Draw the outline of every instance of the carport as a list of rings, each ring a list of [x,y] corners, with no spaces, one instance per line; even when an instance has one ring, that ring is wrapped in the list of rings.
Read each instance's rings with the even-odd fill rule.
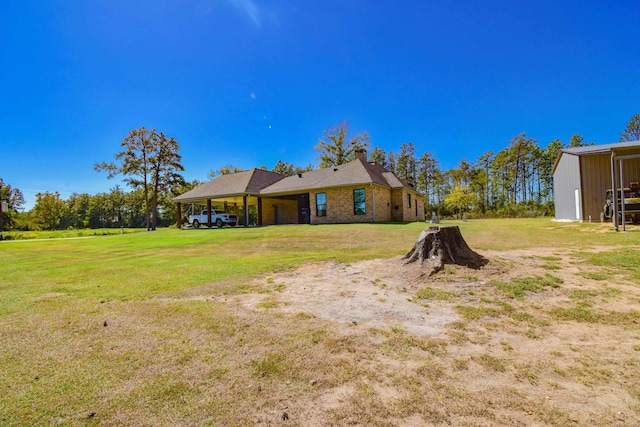
[[[618,221],[620,220],[622,226],[622,230],[626,232],[626,198],[625,194],[627,190],[624,185],[625,172],[624,174],[625,164],[631,162],[631,168],[635,167],[636,184],[638,181],[638,161],[640,158],[640,154],[615,155],[617,151],[613,150],[611,156],[612,189],[613,201],[613,222],[615,230],[618,231],[619,227]],[[620,203],[620,210],[618,207],[618,196],[622,197],[623,202]],[[616,175],[619,175],[618,187],[616,185]],[[618,164],[617,174],[616,172],[616,161]],[[620,189],[620,195],[618,192]]]
[[[244,214],[244,225],[249,226],[249,206],[257,206],[258,214],[258,225],[262,225],[262,210],[259,192],[264,188],[282,179],[281,175],[277,173],[254,168],[250,170],[221,176],[199,186],[171,200],[176,203],[177,226],[182,228],[182,205],[192,203],[206,206],[208,213],[207,226],[211,227],[211,213],[213,204],[225,206],[225,212],[229,206],[233,206],[234,214],[238,214],[238,206],[242,206]]]

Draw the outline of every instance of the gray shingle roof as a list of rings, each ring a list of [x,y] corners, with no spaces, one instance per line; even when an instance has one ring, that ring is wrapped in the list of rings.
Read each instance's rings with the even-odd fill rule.
[[[209,198],[222,198],[231,196],[248,194],[251,195],[257,195],[261,189],[283,178],[280,174],[255,168],[250,170],[221,176],[199,186],[171,200],[177,202],[189,202],[203,200]]]
[[[349,163],[333,167],[314,170],[284,178],[278,173],[257,169],[220,176],[185,193],[172,199],[175,202],[194,202],[209,199],[219,199],[242,195],[270,195],[287,194],[325,188],[374,184],[393,189],[404,188],[415,192],[414,188],[398,179],[395,175],[377,164],[367,162],[362,159],[358,158]]]
[[[319,169],[305,172],[285,178],[267,187],[260,191],[260,195],[272,195],[326,188],[356,185],[376,184],[388,188],[405,188],[412,189],[410,186],[405,185],[390,172],[387,171],[379,165],[369,163],[361,159],[357,159],[349,163],[333,167]]]

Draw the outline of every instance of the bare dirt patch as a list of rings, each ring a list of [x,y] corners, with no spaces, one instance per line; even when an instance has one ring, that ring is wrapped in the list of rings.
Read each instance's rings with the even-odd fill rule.
[[[358,384],[341,384],[330,389],[305,404],[304,425],[321,425],[334,423],[402,425],[406,422],[421,425],[640,425],[640,329],[638,311],[639,286],[616,276],[605,281],[588,278],[590,273],[600,273],[602,268],[581,263],[566,250],[541,248],[508,252],[486,251],[480,254],[492,261],[479,271],[450,265],[436,276],[428,277],[429,268],[416,265],[403,266],[400,257],[343,264],[332,262],[308,264],[293,272],[271,275],[252,284],[267,291],[227,297],[226,302],[249,312],[269,312],[275,315],[292,316],[303,313],[316,317],[332,326],[334,336],[360,336],[385,349],[375,356],[374,364],[381,373]],[[452,395],[442,402],[442,408],[422,409],[412,408],[425,397],[404,382],[412,382],[418,379]],[[377,418],[367,415],[341,416],[363,405],[388,415]],[[406,409],[406,417],[391,416],[387,413],[399,405]],[[522,283],[525,291],[511,294],[510,285]],[[537,288],[526,288],[529,279],[543,283]]]
[[[416,268],[409,267],[399,271],[400,257],[390,259],[365,261],[347,265],[332,262],[305,265],[295,272],[272,276],[268,279],[278,291],[267,295],[256,294],[237,297],[237,302],[246,307],[254,309],[259,306],[261,301],[275,299],[281,310],[290,313],[306,312],[347,327],[342,329],[347,333],[353,333],[370,328],[399,328],[411,334],[422,336],[445,337],[445,325],[459,319],[457,313],[449,307],[440,306],[428,308],[414,302],[411,291],[412,283],[416,282]]]

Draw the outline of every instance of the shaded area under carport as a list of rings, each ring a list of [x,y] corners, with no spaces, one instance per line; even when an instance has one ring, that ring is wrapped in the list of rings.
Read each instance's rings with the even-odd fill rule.
[[[182,204],[199,204],[205,206],[208,213],[207,225],[211,227],[211,214],[213,203],[224,206],[228,209],[228,205],[233,205],[236,213],[240,204],[243,210],[243,221],[245,226],[249,226],[249,206],[257,206],[257,224],[262,226],[262,211],[259,194],[260,190],[282,179],[281,175],[277,173],[254,168],[250,170],[221,176],[197,187],[171,200],[176,203],[177,223],[178,227],[182,227]]]

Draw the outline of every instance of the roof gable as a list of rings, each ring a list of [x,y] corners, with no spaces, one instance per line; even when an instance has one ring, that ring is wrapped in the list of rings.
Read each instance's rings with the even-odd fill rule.
[[[366,162],[362,159],[358,158],[353,161],[348,163],[332,167],[324,168],[305,172],[285,178],[267,187],[260,191],[260,195],[269,195],[325,188],[360,185],[376,184],[388,188],[406,188],[412,190],[414,189],[400,180],[392,173],[388,171],[378,164]]]
[[[178,202],[187,202],[201,200],[209,198],[220,198],[228,196],[250,194],[257,195],[261,189],[273,183],[283,179],[282,175],[277,173],[254,168],[246,171],[223,175],[198,186],[191,190],[171,200]]]
[[[199,186],[171,200],[178,202],[196,202],[208,199],[219,199],[242,195],[269,195],[288,194],[326,188],[373,184],[392,189],[406,189],[410,191],[416,191],[413,187],[402,181],[393,173],[375,163],[370,163],[361,158],[356,158],[354,161],[338,166],[308,171],[285,178],[278,173],[257,169],[223,175]]]

